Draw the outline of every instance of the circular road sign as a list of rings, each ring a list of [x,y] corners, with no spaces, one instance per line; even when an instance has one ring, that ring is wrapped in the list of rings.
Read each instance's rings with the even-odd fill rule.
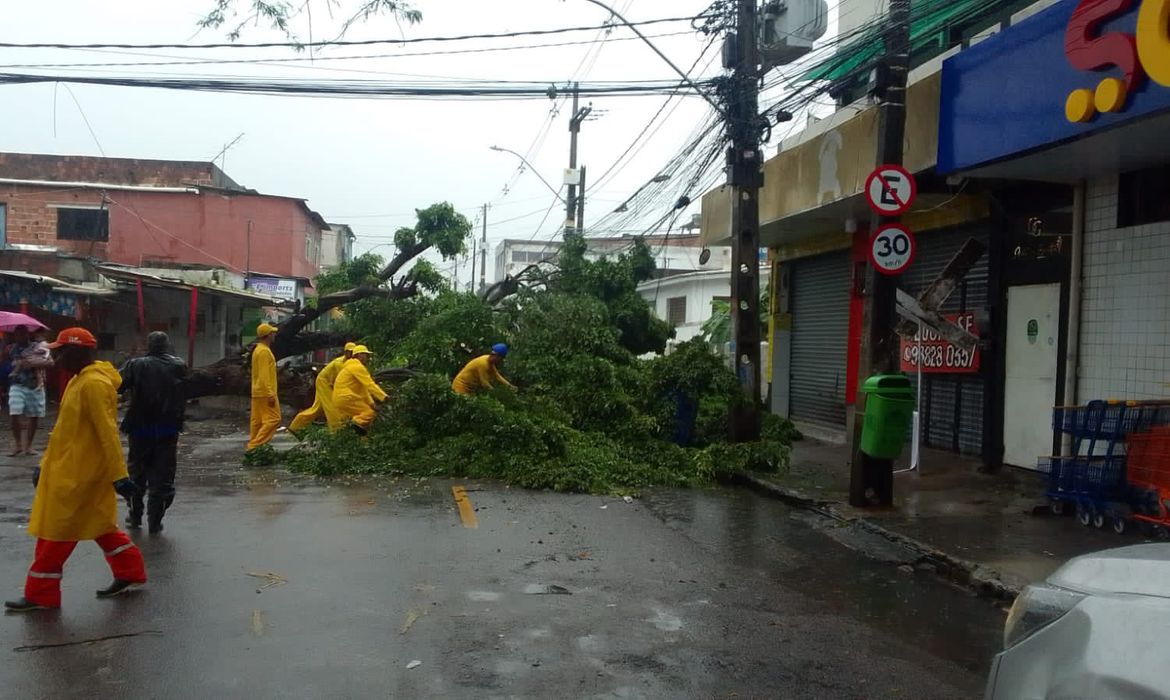
[[[892,224],[880,228],[872,238],[869,258],[877,272],[887,275],[898,275],[905,271],[915,257],[916,247],[914,236],[909,230],[898,224]]]
[[[867,179],[865,188],[867,200],[870,206],[876,213],[886,216],[897,216],[908,211],[916,196],[916,183],[914,177],[903,166],[893,165],[883,165],[874,170]]]

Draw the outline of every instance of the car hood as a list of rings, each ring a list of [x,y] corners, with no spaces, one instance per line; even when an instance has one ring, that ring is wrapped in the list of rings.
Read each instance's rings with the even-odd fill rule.
[[[1170,598],[1170,544],[1144,544],[1105,550],[1077,557],[1069,561],[1048,578],[1048,582],[1056,586],[1085,593],[1128,594],[1163,597]]]

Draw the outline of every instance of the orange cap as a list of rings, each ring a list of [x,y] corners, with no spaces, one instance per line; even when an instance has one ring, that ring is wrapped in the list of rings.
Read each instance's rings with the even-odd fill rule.
[[[98,343],[94,335],[89,331],[80,327],[72,327],[60,331],[55,342],[49,344],[49,348],[56,349],[64,346],[71,345],[92,348],[96,348]]]

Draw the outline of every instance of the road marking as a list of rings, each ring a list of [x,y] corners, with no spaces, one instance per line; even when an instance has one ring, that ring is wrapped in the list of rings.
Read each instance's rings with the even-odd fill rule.
[[[477,529],[478,525],[477,516],[464,487],[462,486],[452,486],[452,492],[464,527],[470,529]]]

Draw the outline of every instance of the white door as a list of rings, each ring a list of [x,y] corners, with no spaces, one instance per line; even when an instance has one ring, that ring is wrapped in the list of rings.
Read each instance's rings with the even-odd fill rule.
[[[1051,454],[1053,437],[1051,418],[1056,396],[1059,336],[1060,284],[1014,286],[1008,289],[1004,402],[1004,463],[1035,469],[1038,457]]]

